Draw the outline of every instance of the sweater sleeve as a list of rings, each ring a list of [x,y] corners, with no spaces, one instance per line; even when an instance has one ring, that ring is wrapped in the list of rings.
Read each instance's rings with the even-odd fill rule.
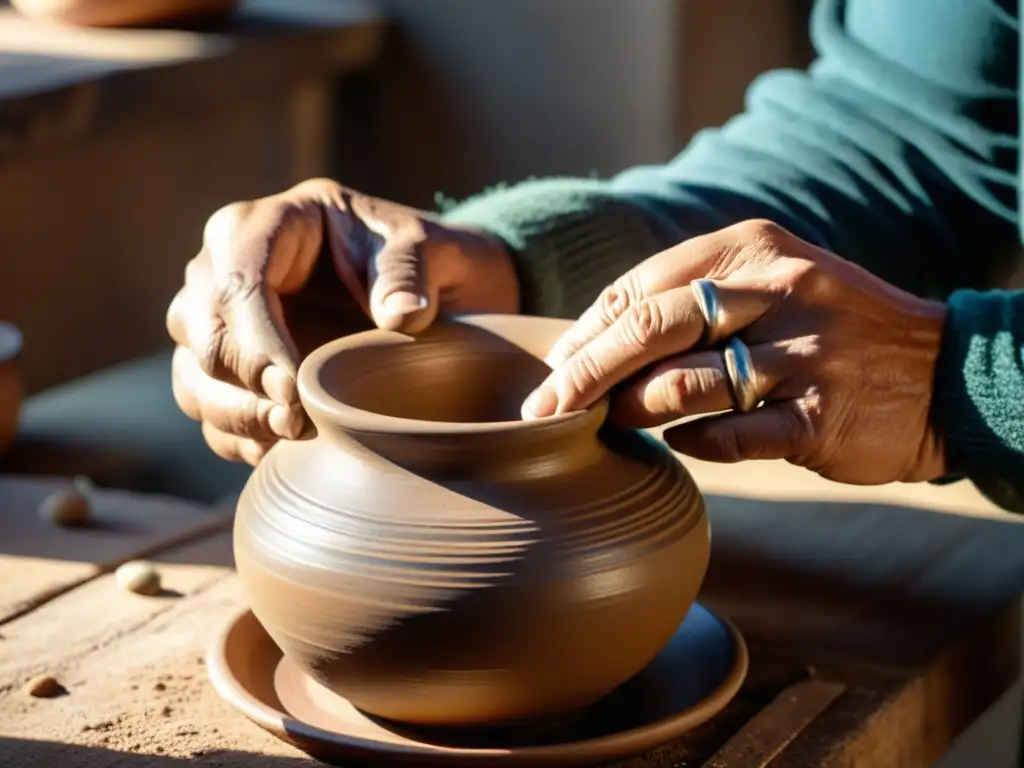
[[[776,71],[761,77],[748,91],[745,111],[720,128],[702,132],[668,165],[632,168],[608,180],[548,178],[500,188],[463,202],[444,214],[451,220],[490,231],[506,241],[518,267],[526,312],[575,318],[604,286],[643,259],[686,238],[749,218],[766,218],[918,295],[951,300],[947,338],[936,385],[945,435],[958,470],[970,473],[998,451],[1003,458],[1000,474],[1024,485],[1024,437],[1012,402],[1020,403],[1019,346],[1014,370],[1007,355],[996,356],[1021,329],[1006,325],[1020,319],[998,302],[1021,303],[1020,295],[993,297],[954,290],[992,288],[1009,274],[1020,254],[1017,218],[1018,22],[1000,3],[968,0],[816,0],[811,29],[818,58],[806,72]],[[970,413],[982,414],[969,423],[962,420]]]

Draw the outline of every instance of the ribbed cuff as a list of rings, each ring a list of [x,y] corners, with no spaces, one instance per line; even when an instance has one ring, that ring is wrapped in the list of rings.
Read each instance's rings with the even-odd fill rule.
[[[602,289],[636,264],[662,249],[664,240],[657,236],[651,219],[642,207],[614,195],[605,182],[591,179],[549,178],[493,190],[454,206],[442,213],[446,221],[487,231],[504,241],[513,255],[519,277],[523,313],[575,319],[594,301]]]
[[[948,312],[942,348],[937,367],[932,419],[945,439],[947,457],[953,471],[964,475],[995,504],[1010,511],[1024,512],[1024,324],[1024,292],[980,291],[963,290],[953,294],[948,301]]]

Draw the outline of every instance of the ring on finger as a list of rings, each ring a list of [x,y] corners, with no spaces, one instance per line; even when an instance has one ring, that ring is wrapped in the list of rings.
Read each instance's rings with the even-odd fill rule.
[[[690,286],[695,298],[699,310],[703,318],[705,326],[702,340],[703,344],[713,344],[721,338],[725,319],[717,288],[712,280],[702,278],[691,281]]]
[[[726,374],[730,385],[736,410],[746,412],[753,410],[760,402],[756,384],[756,374],[749,349],[744,342],[734,335],[729,339],[722,352]]]

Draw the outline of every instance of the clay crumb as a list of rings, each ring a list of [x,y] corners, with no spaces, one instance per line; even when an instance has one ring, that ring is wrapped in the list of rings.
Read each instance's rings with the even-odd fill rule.
[[[163,717],[169,717],[172,713],[172,709],[169,705],[165,705],[160,712]]]
[[[165,691],[167,687],[165,683],[161,682],[154,683],[153,690],[156,691],[161,692]]]
[[[82,732],[97,731],[107,731],[112,729],[115,725],[114,721],[107,720],[92,724],[88,724],[82,727]]]
[[[39,675],[29,680],[23,687],[24,692],[33,697],[38,698],[52,698],[67,692],[66,690],[56,678],[51,675]]]
[[[91,517],[91,506],[85,495],[75,488],[64,488],[51,493],[39,503],[38,512],[40,518],[50,523],[64,527],[83,526]]]
[[[131,561],[123,564],[116,569],[115,574],[116,583],[122,590],[142,595],[151,596],[158,594],[162,589],[160,574],[150,564],[139,561]]]
[[[165,750],[163,746],[157,745],[155,748],[155,752],[158,754],[163,754]]]

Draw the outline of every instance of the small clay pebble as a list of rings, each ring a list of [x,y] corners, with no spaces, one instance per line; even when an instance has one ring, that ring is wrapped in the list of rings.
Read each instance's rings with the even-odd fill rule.
[[[38,698],[52,698],[61,694],[65,690],[53,675],[40,675],[33,678],[26,683],[23,688],[24,692],[31,696]]]
[[[151,596],[161,592],[161,581],[159,573],[148,563],[137,561],[131,561],[123,564],[116,569],[115,576],[116,582],[121,589],[138,594]]]
[[[80,526],[88,522],[91,515],[91,505],[85,495],[75,488],[65,488],[53,492],[42,501],[38,508],[39,516],[43,519],[57,525],[65,527]]]
[[[87,499],[92,499],[92,496],[96,489],[96,487],[88,477],[84,475],[75,475],[75,479],[71,483],[75,486],[75,490]]]
[[[158,682],[152,687],[156,691],[161,692],[166,690],[166,684],[162,682]]]

